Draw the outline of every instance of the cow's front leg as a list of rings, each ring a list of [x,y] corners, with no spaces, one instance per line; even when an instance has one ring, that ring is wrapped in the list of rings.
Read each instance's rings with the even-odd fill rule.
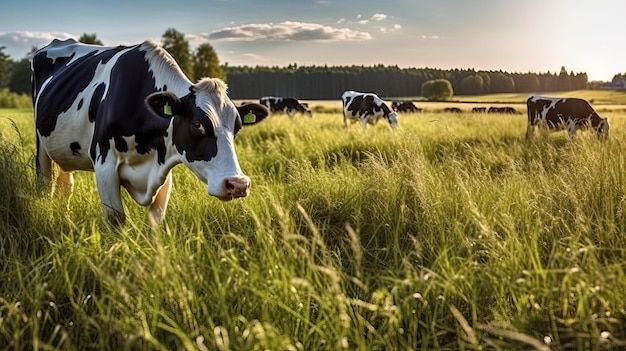
[[[172,175],[170,170],[167,176],[165,181],[163,185],[158,189],[153,201],[149,206],[149,219],[152,225],[156,225],[160,223],[165,216],[168,203],[172,187]]]
[[[103,213],[108,222],[116,226],[122,225],[125,221],[125,215],[120,192],[120,181],[117,172],[115,163],[108,162],[95,167],[95,175],[97,188],[101,202]]]
[[[366,131],[368,124],[368,113],[365,113],[361,115],[360,114],[359,119],[362,125],[364,131],[365,129]]]
[[[36,166],[36,171],[37,187],[39,191],[47,193],[49,196],[52,192],[52,181],[51,183],[53,168],[53,164],[51,159],[41,145],[41,141],[37,135]]]

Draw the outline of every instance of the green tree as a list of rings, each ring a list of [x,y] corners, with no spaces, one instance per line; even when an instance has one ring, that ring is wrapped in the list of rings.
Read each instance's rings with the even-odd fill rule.
[[[193,59],[193,67],[194,77],[196,81],[204,77],[211,77],[224,79],[226,78],[226,74],[222,66],[220,65],[218,57],[213,47],[209,43],[204,43],[197,48]]]
[[[162,46],[176,61],[184,73],[190,78],[194,78],[193,69],[193,61],[188,41],[185,39],[184,34],[173,28],[168,28],[162,36]]]
[[[9,78],[10,78],[12,62],[9,56],[3,52],[6,47],[0,45],[0,89],[8,87]]]
[[[85,33],[81,35],[81,36],[78,40],[79,42],[87,44],[102,45],[104,44],[97,38],[97,37],[95,33],[89,34]]]
[[[469,75],[461,80],[461,86],[463,93],[472,95],[481,94],[485,91],[483,86],[484,82],[482,77],[477,74],[475,75]]]
[[[453,90],[452,85],[449,80],[445,79],[437,79],[424,82],[421,87],[421,95],[428,100],[433,101],[443,101],[448,99],[453,96]]]
[[[15,93],[22,94],[30,94],[31,90],[31,72],[30,59],[26,57],[20,60],[13,63],[12,67],[11,74],[8,85],[9,90]]]

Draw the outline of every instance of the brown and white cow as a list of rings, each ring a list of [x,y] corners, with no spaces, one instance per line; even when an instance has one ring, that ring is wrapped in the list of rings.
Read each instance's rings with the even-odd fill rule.
[[[528,122],[526,136],[526,140],[532,137],[537,127],[547,132],[566,130],[569,136],[573,137],[579,129],[586,130],[592,130],[602,139],[608,138],[609,132],[609,124],[608,119],[600,117],[595,111],[588,101],[578,98],[560,98],[541,96],[530,96],[527,101]]]
[[[96,185],[105,217],[113,223],[120,224],[125,218],[120,188],[124,187],[136,202],[149,208],[150,219],[157,222],[164,218],[172,186],[172,167],[181,163],[188,167],[207,187],[208,194],[224,200],[248,196],[251,179],[242,172],[235,152],[234,137],[244,124],[256,123],[265,117],[263,107],[257,104],[242,106],[239,111],[227,96],[225,82],[214,78],[203,78],[194,84],[186,77],[172,57],[162,48],[149,40],[138,45],[109,47],[82,44],[72,39],[61,41],[55,39],[47,46],[35,52],[32,61],[32,80],[37,148],[36,166],[38,178],[44,186],[51,186],[52,168],[54,162],[62,169],[57,179],[62,189],[71,194],[73,186],[72,170],[90,170],[95,172]],[[247,114],[243,121],[240,114]]]
[[[382,99],[373,93],[363,93],[355,91],[345,91],[342,95],[343,113],[345,126],[348,127],[359,120],[365,130],[368,124],[373,125],[377,123],[379,119],[383,118],[387,119],[392,129],[397,127],[398,123],[398,114],[390,109]]]

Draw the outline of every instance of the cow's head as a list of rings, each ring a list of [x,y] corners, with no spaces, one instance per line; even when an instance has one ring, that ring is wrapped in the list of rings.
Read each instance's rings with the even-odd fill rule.
[[[150,95],[146,98],[147,105],[158,116],[171,119],[167,138],[169,139],[168,154],[177,153],[180,161],[192,170],[194,174],[208,186],[208,194],[224,200],[247,196],[249,192],[250,179],[241,171],[234,147],[234,137],[244,124],[251,124],[259,121],[242,119],[238,111],[226,94],[226,86],[224,82],[218,79],[205,78],[189,88],[190,93],[180,98],[170,92],[157,92]]]
[[[398,113],[394,111],[389,113],[388,118],[389,123],[392,129],[394,129],[397,127],[398,123]]]
[[[609,123],[608,119],[604,118],[600,118],[599,115],[593,122],[593,126],[596,131],[598,136],[600,139],[604,140],[608,139],[610,126]]]

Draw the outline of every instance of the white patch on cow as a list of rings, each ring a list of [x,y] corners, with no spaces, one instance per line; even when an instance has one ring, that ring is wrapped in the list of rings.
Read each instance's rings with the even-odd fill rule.
[[[149,68],[155,81],[155,88],[163,91],[165,87],[179,97],[187,95],[189,86],[193,84],[187,78],[174,58],[164,49],[157,44],[151,41],[144,41],[139,48],[146,51],[145,56],[150,68]]]

